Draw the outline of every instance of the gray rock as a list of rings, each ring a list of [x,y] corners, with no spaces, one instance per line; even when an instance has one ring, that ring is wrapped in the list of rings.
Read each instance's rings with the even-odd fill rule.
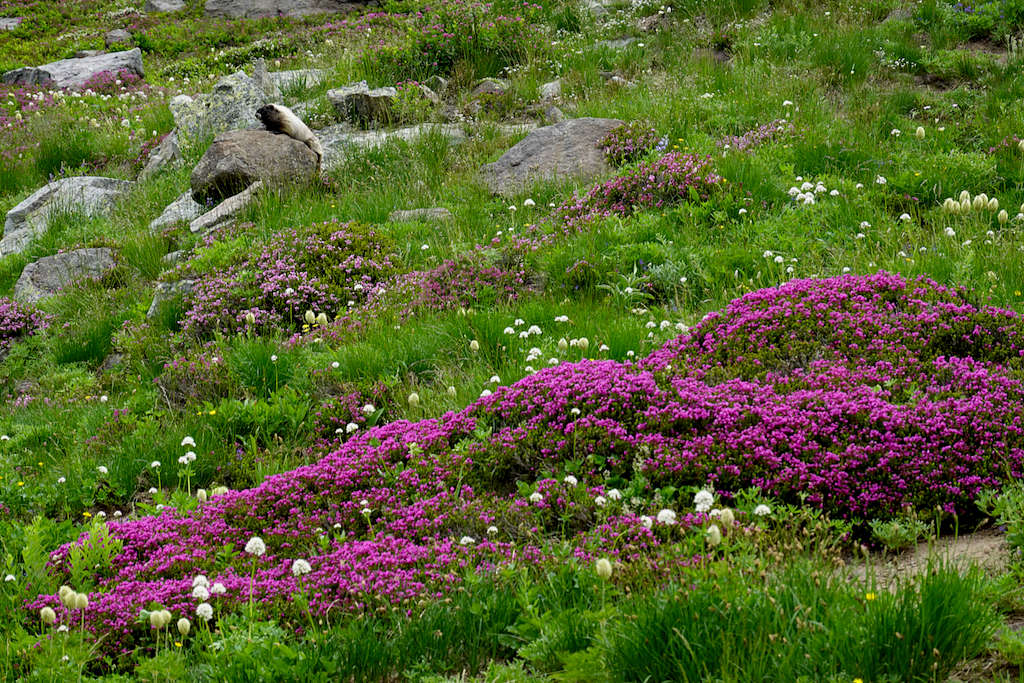
[[[161,215],[152,221],[149,225],[150,231],[157,232],[167,227],[183,222],[189,223],[203,213],[203,207],[193,199],[191,191],[187,191],[181,195],[173,202],[165,208]]]
[[[146,165],[140,173],[139,180],[146,180],[165,168],[177,166],[183,162],[183,155],[178,140],[178,132],[174,130],[164,138],[161,142],[151,153]]]
[[[100,54],[89,57],[62,60],[35,67],[25,67],[6,72],[0,78],[3,83],[21,86],[36,85],[50,87],[79,89],[94,75],[103,71],[117,72],[123,70],[144,78],[144,73],[140,48],[136,48],[126,51]]]
[[[607,80],[607,84],[618,87],[623,87],[628,89],[632,89],[637,87],[636,83],[635,83],[617,75],[613,75]]]
[[[314,69],[302,69],[273,72],[268,73],[269,77],[279,90],[283,90],[300,85],[305,88],[312,88],[322,83],[327,78],[327,71],[320,69]]]
[[[231,220],[241,211],[250,204],[256,194],[263,186],[262,181],[257,181],[243,191],[225,200],[208,212],[197,218],[190,223],[190,231],[194,233],[205,233]]]
[[[546,102],[556,100],[560,98],[562,93],[561,83],[560,79],[556,79],[556,80],[543,84],[539,88],[539,95],[541,100]]]
[[[157,313],[161,305],[180,296],[184,296],[190,293],[196,281],[189,279],[184,279],[174,282],[162,282],[157,284],[151,304],[147,312],[147,318],[153,318]]]
[[[441,221],[453,219],[452,213],[447,208],[441,207],[434,207],[432,208],[422,208],[406,210],[397,210],[392,212],[389,216],[389,220],[395,222],[418,221]]]
[[[302,16],[327,13],[347,12],[366,7],[365,3],[349,2],[342,0],[205,0],[205,12],[207,16],[216,17],[245,18],[253,18],[283,16]]]
[[[186,8],[186,2],[183,0],[147,0],[144,7],[144,11],[148,13],[157,12],[176,12]]]
[[[109,371],[123,364],[124,360],[124,354],[115,352],[110,354],[105,358],[100,367],[100,371]]]
[[[331,170],[341,164],[350,152],[382,146],[391,141],[399,141],[412,142],[426,135],[438,135],[443,137],[451,144],[458,144],[468,139],[461,126],[453,124],[422,124],[390,131],[353,131],[344,124],[339,124],[321,130],[317,133],[325,153],[323,164],[324,170]]]
[[[80,59],[94,57],[105,54],[105,50],[95,49],[88,49],[86,50],[79,50],[74,53],[74,59]]]
[[[115,29],[108,32],[105,36],[105,44],[107,48],[109,48],[114,45],[130,45],[133,41],[133,37],[131,33],[123,29]]]
[[[186,257],[186,250],[177,250],[168,253],[161,258],[162,263],[168,266],[174,266]]]
[[[653,33],[668,27],[668,17],[664,14],[659,13],[638,19],[636,24],[639,31],[646,33]]]
[[[397,90],[392,87],[370,89],[365,80],[355,84],[327,91],[327,98],[342,119],[366,126],[377,123],[387,123],[392,120],[394,103],[397,97]]]
[[[442,95],[447,91],[449,84],[448,80],[436,74],[431,76],[425,81],[425,85],[437,94]]]
[[[595,45],[613,50],[620,50],[624,49],[638,40],[634,37],[625,37],[617,39],[596,41]]]
[[[311,183],[317,176],[317,158],[306,145],[286,135],[272,133],[265,130],[235,130],[219,135],[207,150],[192,172],[191,183],[193,198],[202,205],[220,201],[240,192],[258,180],[262,180],[265,184],[278,186]]]
[[[132,186],[132,182],[103,177],[81,176],[59,179],[44,186],[25,199],[7,213],[3,237],[0,241],[0,256],[22,252],[33,238],[47,229],[50,215],[55,211],[71,211],[89,217],[101,215],[109,211],[117,200]]]
[[[552,124],[561,122],[566,120],[565,114],[555,105],[551,105],[545,109],[544,114],[546,121]]]
[[[215,135],[230,130],[257,126],[255,112],[270,101],[255,81],[243,72],[237,72],[220,78],[210,93],[199,95],[195,99],[182,94],[171,99],[169,105],[181,138],[192,141],[211,134]]]
[[[254,62],[252,79],[256,86],[262,91],[264,96],[270,100],[276,100],[280,99],[281,93],[276,83],[272,80],[266,67],[266,63],[264,58],[260,57]]]
[[[504,80],[495,78],[483,78],[475,84],[471,92],[471,96],[476,97],[483,95],[492,95],[497,96],[504,95],[508,90],[510,86],[508,82]]]
[[[13,30],[19,26],[23,22],[24,18],[22,17],[15,17],[11,18],[0,18],[0,30]]]
[[[509,197],[521,192],[529,184],[536,181],[568,177],[591,179],[611,171],[601,148],[601,141],[610,131],[624,123],[618,119],[579,118],[536,129],[505,153],[495,162],[483,166],[482,171],[485,182],[494,194]]]
[[[46,257],[26,266],[14,287],[13,299],[27,303],[34,303],[58,292],[66,286],[87,277],[98,278],[115,265],[113,251],[107,248],[85,248]]]

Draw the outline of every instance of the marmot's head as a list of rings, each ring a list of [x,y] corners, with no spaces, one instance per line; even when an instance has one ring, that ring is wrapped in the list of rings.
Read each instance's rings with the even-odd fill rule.
[[[260,108],[256,113],[256,118],[260,120],[267,129],[279,131],[282,129],[283,117],[282,113],[276,105],[269,104]]]

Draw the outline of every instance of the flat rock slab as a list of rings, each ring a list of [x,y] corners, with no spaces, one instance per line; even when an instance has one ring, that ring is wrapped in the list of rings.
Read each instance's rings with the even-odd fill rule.
[[[226,199],[211,210],[195,219],[190,224],[190,231],[194,233],[206,233],[231,220],[241,211],[252,202],[255,195],[263,186],[263,182],[257,181],[243,191]]]
[[[348,12],[364,8],[367,3],[347,2],[340,0],[206,0],[205,9],[206,16],[236,18],[260,18],[282,16],[292,17],[328,13]]]
[[[192,98],[186,95],[179,95],[171,99],[169,105],[180,137],[193,140],[209,135],[214,135],[231,130],[257,126],[256,111],[270,101],[262,88],[252,78],[240,71],[220,78],[209,93]]]
[[[25,67],[6,72],[0,78],[4,84],[23,86],[37,86],[79,89],[95,75],[104,71],[115,73],[122,70],[130,72],[141,78],[145,77],[140,48],[136,48],[126,51],[100,54],[95,56],[61,60],[36,67]]]
[[[601,143],[610,131],[624,124],[620,119],[578,118],[563,121],[553,125],[537,128],[494,162],[483,166],[482,175],[492,193],[506,197],[515,196],[533,182],[563,178],[575,178],[588,180],[608,173],[612,170],[605,158]]]
[[[219,202],[242,191],[257,181],[276,186],[310,184],[317,176],[317,157],[305,144],[286,135],[272,133],[265,130],[233,130],[217,136],[193,170],[191,177],[192,197],[201,204],[208,205]]]
[[[26,266],[15,285],[13,296],[16,300],[27,303],[34,303],[42,299],[55,294],[68,285],[85,278],[98,278],[115,265],[113,250],[106,248],[85,248],[46,257]]]
[[[3,237],[0,241],[0,256],[22,252],[33,238],[47,229],[50,215],[55,211],[66,211],[90,217],[106,214],[122,196],[132,187],[134,183],[111,178],[90,176],[78,176],[56,180],[39,189],[8,212],[6,216]]]
[[[342,124],[323,129],[317,133],[325,153],[323,164],[324,170],[331,170],[341,164],[350,151],[379,147],[392,141],[412,142],[428,135],[438,135],[443,137],[451,144],[458,144],[468,139],[461,126],[453,124],[425,124],[388,131],[354,131]]]
[[[189,223],[203,213],[203,207],[193,199],[191,191],[187,191],[166,207],[159,217],[153,220],[149,225],[150,231],[157,232],[165,228],[182,222]]]
[[[424,221],[438,221],[451,220],[453,216],[449,209],[442,207],[434,207],[430,208],[423,208],[393,211],[389,216],[389,220],[393,222]]]
[[[15,17],[11,18],[0,18],[0,30],[13,30],[19,26],[20,26],[24,19],[23,17]]]

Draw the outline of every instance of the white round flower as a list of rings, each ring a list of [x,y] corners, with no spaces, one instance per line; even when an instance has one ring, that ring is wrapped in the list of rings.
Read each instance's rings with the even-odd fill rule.
[[[152,461],[150,465],[151,468],[155,469],[160,467],[161,465],[160,461]]]
[[[376,410],[374,406],[368,403],[363,406],[362,409],[363,414],[368,416],[373,414]]]
[[[676,523],[676,513],[670,509],[662,509],[657,516],[657,522],[664,524],[671,525]]]
[[[568,475],[563,478],[563,482],[571,486],[575,486],[579,483],[576,477],[572,475]]]
[[[253,536],[247,543],[245,547],[245,552],[252,555],[261,556],[266,552],[266,546],[263,540],[257,536]]]
[[[223,583],[215,582],[210,589],[211,594],[219,595],[226,593],[226,588]]]
[[[653,519],[650,517],[645,515],[640,517],[640,521],[643,526],[648,529],[651,529],[653,525]]]
[[[210,584],[206,576],[202,574],[199,574],[194,577],[192,584],[193,587],[200,586],[200,585],[208,588]]]
[[[293,562],[291,570],[292,574],[297,577],[303,575],[311,573],[311,566],[309,562],[304,559],[298,559]]]
[[[607,499],[614,501],[618,501],[622,499],[622,493],[618,489],[614,488],[607,492]]]
[[[97,471],[102,475],[107,475],[108,473],[108,468],[102,465],[97,467]]]
[[[182,439],[180,446],[184,447],[188,446],[191,447],[195,447],[196,443],[192,436],[187,436]]]
[[[193,589],[191,593],[192,597],[198,600],[202,601],[206,601],[209,597],[210,593],[207,587],[202,585],[196,585]]]
[[[209,621],[213,615],[213,611],[212,606],[208,603],[204,602],[199,604],[196,608],[196,615],[205,621]]]
[[[606,504],[606,500],[605,497],[598,495],[600,496],[595,497],[594,501],[595,503],[598,507],[602,507]]]
[[[706,512],[710,509],[714,502],[714,495],[709,491],[702,489],[695,494],[694,499],[694,504],[697,512]]]
[[[899,220],[904,222],[911,221],[912,219],[909,213],[903,213],[899,216]]]
[[[489,535],[493,535],[498,533],[498,529],[497,527],[492,525],[487,528],[487,534]]]
[[[754,508],[753,513],[756,516],[762,517],[770,514],[771,510],[768,505],[760,504]]]
[[[534,491],[529,497],[530,502],[537,503],[543,500],[543,495],[539,492]]]
[[[358,430],[359,426],[358,424],[353,422],[348,422],[345,428],[345,432],[350,434]]]
[[[469,536],[464,536],[459,540],[460,545],[470,545],[475,543],[475,539]]]

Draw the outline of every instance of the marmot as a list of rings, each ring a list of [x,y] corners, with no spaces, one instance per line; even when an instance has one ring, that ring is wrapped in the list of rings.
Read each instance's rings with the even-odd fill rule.
[[[256,116],[268,130],[274,133],[284,134],[305,144],[317,156],[317,169],[320,169],[324,155],[322,147],[317,137],[302,121],[297,115],[288,108],[279,104],[269,104],[262,107],[256,112]]]

